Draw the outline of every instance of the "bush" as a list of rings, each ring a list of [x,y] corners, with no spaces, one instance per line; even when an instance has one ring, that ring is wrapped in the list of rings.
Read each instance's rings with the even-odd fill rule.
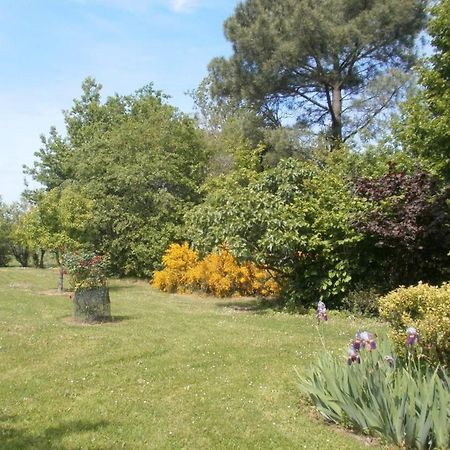
[[[0,267],[4,267],[7,266],[7,265],[10,260],[9,250],[6,246],[2,246],[0,243]]]
[[[431,370],[417,364],[411,360],[406,364],[401,364],[393,357],[390,343],[384,341],[378,349],[361,353],[361,362],[348,365],[342,360],[338,360],[327,351],[321,354],[317,365],[309,376],[301,379],[300,386],[301,390],[306,393],[323,416],[331,421],[349,426],[365,433],[386,439],[401,447],[423,449],[434,448],[447,449],[450,444],[450,402],[449,379],[445,373]]]
[[[374,289],[357,289],[350,291],[346,298],[343,299],[342,303],[342,307],[347,310],[354,314],[364,316],[370,317],[374,317],[378,315],[378,303],[380,296],[378,291]]]
[[[224,248],[220,250],[209,254],[195,267],[189,271],[188,276],[192,288],[206,292],[218,297],[223,297],[230,296],[234,293],[239,292],[239,286],[240,268],[233,255]]]
[[[219,242],[226,242],[229,248],[239,259],[253,262],[258,265],[272,268],[283,281],[283,296],[288,308],[316,304],[319,298],[331,305],[338,305],[347,292],[353,280],[353,274],[359,269],[355,263],[355,249],[363,236],[351,226],[351,218],[366,204],[353,194],[347,171],[341,168],[340,164],[328,163],[322,166],[291,158],[280,162],[275,168],[249,176],[245,182],[236,176],[225,177],[220,187],[209,192],[204,202],[191,210],[186,217],[187,231],[196,248],[208,253]]]
[[[402,285],[412,285],[421,280],[437,284],[448,279],[449,262],[448,253],[450,246],[449,221],[449,210],[450,190],[448,186],[442,186],[438,179],[426,172],[420,171],[411,174],[404,171],[399,171],[392,165],[390,172],[375,178],[370,177],[354,179],[353,188],[357,196],[365,201],[365,209],[357,212],[352,221],[352,226],[365,236],[359,243],[359,251],[363,258],[360,262],[364,269],[366,281],[375,280],[386,287],[385,292]]]
[[[10,243],[8,229],[7,224],[5,220],[2,216],[1,206],[1,198],[0,200],[0,267],[3,267],[7,265],[10,259]]]
[[[89,289],[106,286],[109,264],[109,259],[106,255],[101,256],[90,252],[86,252],[82,253],[71,253],[64,256],[64,265],[70,275],[72,288],[76,291],[82,289]]]
[[[172,244],[167,250],[163,258],[164,269],[154,273],[152,285],[167,292],[182,292],[201,291],[219,297],[224,297],[234,295],[251,295],[271,296],[278,292],[277,284],[266,270],[261,269],[249,262],[239,264],[235,258],[225,247],[221,247],[217,252],[211,252],[202,260],[198,260],[198,255],[186,243],[182,245]]]
[[[167,292],[184,292],[190,286],[191,282],[187,275],[190,269],[196,267],[198,260],[198,255],[194,250],[190,249],[187,243],[181,244],[173,243],[168,248],[162,258],[164,268],[163,270],[154,272],[153,276],[152,285],[157,288]]]
[[[450,283],[444,283],[441,287],[431,286],[420,282],[417,286],[401,287],[380,298],[379,307],[381,317],[387,321],[392,328],[391,336],[400,353],[405,353],[405,343],[407,339],[407,328],[412,327],[416,329],[419,336],[418,345],[414,346],[416,353],[434,364],[449,365],[450,357]]]

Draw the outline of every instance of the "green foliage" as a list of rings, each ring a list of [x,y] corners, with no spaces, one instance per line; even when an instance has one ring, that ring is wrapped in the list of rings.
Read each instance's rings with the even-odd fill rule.
[[[400,92],[404,79],[401,75],[396,83],[392,83],[400,69],[408,69],[414,59],[414,40],[424,23],[426,0],[377,0],[366,2],[343,0],[325,0],[313,2],[306,0],[283,0],[275,2],[271,0],[246,0],[238,5],[234,13],[225,23],[225,36],[234,45],[231,58],[214,58],[209,66],[209,80],[206,84],[214,98],[220,103],[253,107],[271,124],[279,124],[283,114],[293,112],[300,122],[328,126],[335,145],[348,138],[364,127],[379,113],[389,106]]]
[[[423,88],[404,105],[402,118],[397,125],[396,130],[397,137],[402,145],[413,155],[422,159],[439,175],[448,182],[450,181],[450,78],[450,0],[441,0],[432,8],[433,18],[429,26],[429,31],[435,51],[433,55],[425,60],[419,71],[419,80]]]
[[[359,431],[386,439],[401,447],[423,449],[433,448],[446,449],[450,444],[450,400],[449,379],[446,374],[438,369],[434,371],[410,361],[405,364],[385,356],[393,357],[391,346],[388,342],[382,342],[378,349],[361,353],[361,364],[346,365],[343,359],[337,359],[329,352],[323,352],[308,377],[301,377],[300,388],[311,400],[320,413],[327,419],[353,428]]]
[[[108,255],[97,255],[91,252],[78,252],[65,254],[63,263],[69,274],[70,274],[72,287],[75,291],[82,289],[91,289],[106,286],[110,263]]]
[[[209,175],[215,176],[228,173],[233,170],[246,168],[260,171],[274,166],[282,159],[294,156],[304,158],[309,155],[311,149],[317,147],[317,139],[311,131],[304,126],[275,126],[265,121],[263,116],[248,108],[236,108],[219,114],[221,107],[209,99],[205,90],[205,79],[193,96],[199,113],[198,122],[204,133],[205,144],[209,149],[210,158],[208,166]]]
[[[7,218],[7,209],[0,197],[0,267],[6,266],[10,258],[9,241],[9,228]]]
[[[27,267],[29,262],[29,258],[31,251],[26,236],[26,232],[24,226],[24,220],[31,207],[26,201],[12,203],[6,208],[6,217],[9,239],[8,237],[10,251],[16,260],[20,263],[22,267]]]
[[[355,286],[342,301],[342,307],[354,314],[364,316],[373,317],[378,316],[378,302],[380,295],[377,289],[373,288],[367,289],[363,287]]]
[[[36,154],[38,160],[30,171],[36,179],[50,188],[56,183],[69,182],[95,200],[93,204],[93,218],[89,225],[89,242],[98,253],[110,253],[113,271],[118,274],[148,275],[159,266],[162,254],[170,243],[180,238],[183,213],[199,201],[198,185],[204,180],[206,156],[199,133],[192,120],[181,114],[174,108],[164,103],[165,97],[148,85],[130,96],[109,96],[105,102],[101,101],[101,86],[92,79],[85,79],[81,98],[74,101],[72,108],[65,112],[66,139],[48,139],[45,148]]]
[[[405,343],[407,339],[407,327],[414,327],[419,334],[419,340],[417,345],[412,345],[410,349],[433,364],[440,364],[448,367],[450,363],[450,283],[445,283],[440,287],[420,283],[416,286],[400,287],[379,300],[379,308],[381,317],[389,323],[392,328],[392,337],[397,346],[398,352],[404,354],[406,350]]]
[[[251,173],[240,177],[236,174],[222,180],[222,184],[209,194],[203,204],[196,207],[187,216],[187,233],[196,248],[207,253],[224,242],[238,258],[255,262],[259,266],[274,270],[284,278],[286,287],[291,289],[288,296],[293,303],[314,303],[320,298],[337,301],[346,291],[352,278],[352,264],[351,249],[360,238],[359,234],[350,227],[350,217],[361,205],[353,198],[346,175],[331,165],[323,166],[291,159],[281,162],[277,167],[259,174]]]
[[[47,192],[40,193],[36,205],[26,213],[15,231],[15,236],[18,241],[34,250],[45,249],[52,251],[61,256],[66,251],[85,245],[90,236],[90,229],[93,218],[93,200],[89,199],[85,191],[76,190],[73,185],[68,184],[63,187],[55,188]]]

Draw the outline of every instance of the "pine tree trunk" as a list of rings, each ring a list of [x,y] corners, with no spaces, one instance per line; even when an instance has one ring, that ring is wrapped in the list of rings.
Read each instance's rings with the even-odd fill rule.
[[[332,139],[332,149],[337,148],[342,142],[342,92],[340,84],[333,86],[332,94],[332,109],[331,113],[332,119],[331,133]]]

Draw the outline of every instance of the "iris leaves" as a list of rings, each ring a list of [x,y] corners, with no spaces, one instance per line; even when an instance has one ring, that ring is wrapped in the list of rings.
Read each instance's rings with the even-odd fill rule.
[[[346,365],[344,360],[340,361],[327,352],[320,355],[318,362],[308,377],[300,377],[300,388],[312,401],[315,406],[326,419],[349,426],[366,434],[373,435],[407,448],[427,449],[432,448],[447,449],[450,445],[450,401],[449,378],[442,369],[431,370],[411,360],[403,364],[390,364],[383,358],[392,352],[388,343],[384,342],[377,350],[362,352],[361,357],[361,364]]]

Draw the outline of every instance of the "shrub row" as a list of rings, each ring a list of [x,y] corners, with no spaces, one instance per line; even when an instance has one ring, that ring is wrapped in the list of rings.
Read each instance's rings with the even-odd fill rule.
[[[205,258],[200,259],[197,252],[191,249],[187,243],[181,244],[174,243],[170,245],[163,257],[163,270],[154,272],[152,282],[153,286],[167,292],[176,292],[181,293],[199,291],[219,297],[223,297],[235,295],[248,296],[260,295],[265,297],[275,295],[278,291],[278,285],[267,270],[261,269],[252,263],[246,262],[239,264],[234,256],[223,245],[218,251],[209,253]]]

